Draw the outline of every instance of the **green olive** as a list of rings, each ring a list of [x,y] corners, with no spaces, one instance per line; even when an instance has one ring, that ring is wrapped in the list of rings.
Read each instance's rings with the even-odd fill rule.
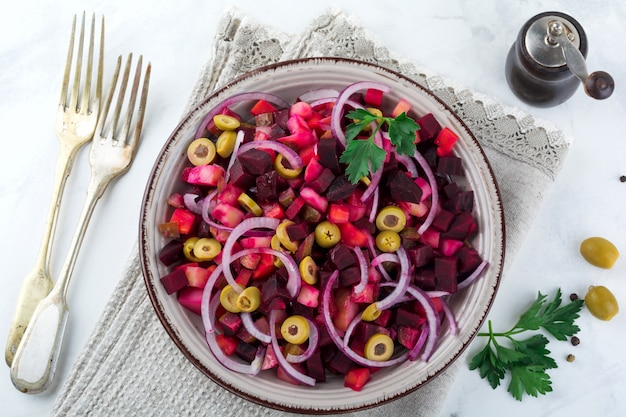
[[[607,321],[612,319],[619,311],[619,307],[616,299],[610,290],[603,286],[590,286],[585,297],[585,304],[592,315],[599,319]]]
[[[218,137],[216,143],[216,150],[217,154],[224,158],[228,157],[233,153],[236,142],[237,134],[235,131],[230,130],[226,130],[221,133]]]
[[[195,255],[194,249],[196,244],[200,239],[197,237],[189,237],[183,244],[183,251],[185,258],[191,262],[201,262],[202,260]]]
[[[252,214],[256,216],[261,216],[263,213],[262,209],[257,202],[253,199],[246,193],[241,193],[238,198],[238,203],[247,211]]]
[[[240,294],[235,291],[230,285],[226,285],[220,293],[220,302],[223,307],[228,311],[233,313],[237,313],[242,312],[238,304],[238,299]]]
[[[216,239],[212,238],[201,238],[196,241],[193,248],[193,253],[196,258],[203,261],[213,260],[221,251],[222,247],[220,243]]]
[[[224,131],[231,131],[236,129],[240,126],[240,122],[235,117],[223,114],[218,114],[213,117],[213,120],[217,128]]]
[[[236,303],[237,307],[243,312],[253,312],[257,310],[261,303],[261,293],[258,287],[251,286],[246,288],[238,295]]]
[[[362,316],[362,320],[370,322],[376,320],[381,314],[381,312],[376,304],[377,303],[372,303],[363,311]]]
[[[385,231],[387,230],[395,232],[399,232],[403,230],[406,225],[406,216],[403,210],[398,207],[394,206],[387,206],[381,210],[378,214],[376,218],[376,224],[377,228],[381,231]]]
[[[364,355],[366,359],[377,361],[385,361],[390,359],[393,354],[394,348],[394,341],[387,335],[382,333],[378,333],[371,336],[367,341],[364,348]]]
[[[288,226],[295,224],[293,221],[288,220],[284,220],[277,227],[275,236],[276,236],[282,246],[289,251],[293,253],[297,251],[298,247],[297,243],[293,242],[290,238],[286,230]]]
[[[187,155],[189,160],[194,166],[207,165],[213,162],[215,158],[216,154],[216,148],[214,143],[210,139],[206,138],[198,138],[192,142],[188,147],[187,151]]]
[[[328,221],[323,221],[316,226],[315,231],[315,238],[316,242],[320,247],[325,248],[330,248],[334,246],[339,242],[341,238],[341,234],[340,230],[338,226]]]
[[[388,230],[386,230],[381,232],[377,235],[375,240],[377,248],[383,252],[394,252],[399,249],[401,243],[401,239],[398,233]]]
[[[298,345],[304,343],[308,339],[310,331],[310,327],[308,321],[303,316],[297,315],[292,315],[285,320],[281,326],[281,334],[285,340],[290,343]]]
[[[306,256],[300,261],[299,266],[299,270],[302,280],[308,284],[313,285],[317,283],[318,277],[318,267],[317,265],[311,256]]]
[[[617,260],[619,256],[619,252],[613,243],[606,239],[601,237],[590,237],[583,241],[580,246],[580,253],[588,262],[595,266],[602,268],[610,269]]]
[[[279,153],[275,159],[274,166],[277,173],[282,177],[288,179],[294,179],[298,177],[302,171],[302,168],[297,168],[295,169],[290,167],[286,167],[284,163],[284,159],[283,155]]]

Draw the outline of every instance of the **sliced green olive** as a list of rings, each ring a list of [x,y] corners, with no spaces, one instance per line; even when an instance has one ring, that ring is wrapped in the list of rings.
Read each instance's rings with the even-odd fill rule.
[[[323,221],[316,226],[315,231],[315,238],[316,242],[320,247],[325,248],[330,248],[336,245],[340,241],[341,237],[340,230],[338,226],[328,221]]]
[[[615,297],[609,289],[603,286],[590,286],[584,300],[585,304],[592,315],[599,319],[607,321],[612,319],[619,311],[618,303]]]
[[[230,285],[226,285],[220,293],[220,302],[223,307],[228,311],[233,313],[237,313],[242,312],[238,304],[238,299],[240,294],[235,291]]]
[[[381,315],[381,311],[377,307],[376,303],[372,303],[363,311],[362,316],[362,320],[370,322],[375,320]]]
[[[390,230],[388,231],[398,232],[402,231],[406,225],[406,216],[403,210],[398,207],[394,206],[387,206],[381,210],[378,214],[376,218],[376,224],[377,228],[381,231]]]
[[[232,153],[234,149],[236,141],[237,133],[231,130],[226,130],[221,133],[218,137],[216,144],[216,150],[217,154],[224,158],[229,157]]]
[[[189,160],[194,166],[207,165],[213,162],[215,158],[216,154],[216,148],[214,143],[210,139],[206,138],[198,138],[189,145],[187,149],[187,155]]]
[[[279,153],[275,159],[274,166],[277,173],[282,177],[288,179],[294,179],[298,177],[302,171],[302,168],[296,168],[296,169],[289,167],[285,167],[285,161],[283,155]]]
[[[276,230],[276,234],[275,235],[283,247],[289,251],[293,253],[297,251],[298,247],[297,243],[294,242],[290,239],[286,229],[289,226],[295,224],[294,222],[289,220],[285,220],[279,224]]]
[[[253,312],[257,310],[261,303],[261,293],[258,287],[251,286],[246,288],[238,295],[236,303],[237,307],[243,312]]]
[[[387,335],[382,333],[378,333],[371,336],[367,341],[364,348],[364,355],[366,359],[377,361],[385,361],[390,359],[394,351],[394,341]]]
[[[381,232],[377,235],[375,240],[377,248],[383,252],[387,252],[389,253],[394,252],[399,249],[401,243],[401,239],[398,233],[388,230],[386,230]]]
[[[271,239],[270,243],[270,247],[275,250],[277,251],[284,252],[285,250],[282,245],[277,235],[275,234]],[[279,268],[284,265],[283,264],[282,260],[279,258],[275,256],[274,259],[274,266],[278,267]]]
[[[196,244],[200,239],[197,237],[189,237],[183,244],[183,252],[186,259],[192,262],[201,262],[202,260],[195,255],[194,250]]]
[[[223,114],[218,114],[213,117],[213,120],[217,128],[224,131],[231,130],[231,131],[236,129],[240,126],[240,122],[235,117]]]
[[[197,240],[194,246],[193,251],[194,256],[201,261],[205,261],[214,259],[221,251],[222,247],[220,243],[216,239],[212,238],[202,238]]]
[[[310,328],[308,321],[303,316],[297,315],[292,315],[285,320],[281,326],[281,334],[285,341],[298,345],[303,343],[309,338]]]
[[[317,283],[318,277],[318,267],[311,256],[306,256],[300,261],[299,266],[299,270],[302,280],[308,284],[313,285]]]
[[[252,214],[256,216],[261,216],[263,213],[262,209],[256,201],[252,199],[249,195],[245,193],[241,193],[238,198],[239,204],[247,211]]]

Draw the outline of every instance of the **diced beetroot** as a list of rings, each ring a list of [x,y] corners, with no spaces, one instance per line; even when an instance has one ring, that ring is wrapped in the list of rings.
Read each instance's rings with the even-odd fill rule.
[[[296,300],[296,301],[291,303],[291,313],[296,315],[300,315],[313,321],[317,312],[317,308],[319,305],[319,301],[317,302],[318,306],[314,307],[310,307],[303,304]],[[318,294],[319,296],[319,291]]]
[[[300,196],[304,201],[304,202],[317,210],[321,212],[325,212],[328,206],[328,201],[312,189],[308,187],[303,187],[300,191]]]
[[[242,268],[237,275],[238,276],[234,279],[239,285],[243,287],[247,287],[252,277],[252,271],[248,269]]]
[[[337,225],[339,227],[341,234],[341,242],[345,244],[350,247],[368,247],[368,235],[360,229],[356,228],[353,224],[348,222],[349,223],[341,223]]]
[[[441,233],[436,230],[435,230],[431,227],[424,231],[421,236],[420,239],[421,242],[429,245],[436,249],[439,247],[440,234]]]
[[[273,344],[269,344],[266,349],[264,360],[261,367],[262,370],[265,370],[274,368],[278,366],[278,361],[272,345]]]
[[[313,180],[308,183],[309,187],[315,191],[320,194],[324,193],[331,185],[335,180],[335,175],[328,168],[324,168],[321,174],[317,178]]]
[[[169,196],[167,200],[167,204],[175,208],[181,208],[185,207],[183,196],[179,193],[174,193]]]
[[[216,220],[226,226],[234,228],[244,219],[245,214],[243,211],[236,207],[228,204],[218,203],[211,212],[211,216]]]
[[[305,306],[314,308],[318,306],[319,302],[319,290],[313,286],[303,282],[301,285],[301,289],[297,297],[297,302]]]
[[[376,227],[374,223],[370,222],[369,219],[365,218],[366,217],[361,217],[361,218],[354,220],[350,220],[353,224],[353,225],[359,229],[364,230],[365,232],[373,235],[376,231]]]
[[[330,250],[328,258],[335,268],[341,271],[356,264],[356,259],[354,254],[352,250],[343,244],[338,244]]]
[[[276,270],[274,263],[273,255],[265,254],[261,254],[261,259],[253,273],[252,278],[256,280],[266,278],[273,274]]]
[[[291,134],[291,135],[278,138],[279,142],[295,147],[298,149],[303,149],[315,144],[316,142],[316,137],[313,132],[308,130]]]
[[[356,368],[356,367],[349,370],[346,374],[344,380],[344,387],[347,387],[355,391],[361,391],[364,386],[369,382],[371,378],[371,374],[369,368]]]
[[[249,363],[251,363],[255,358],[257,351],[257,347],[251,344],[247,343],[243,341],[241,341],[237,344],[235,352],[240,358]]]
[[[352,301],[351,296],[352,288],[340,288],[336,291],[335,300],[335,304],[337,308],[337,311],[333,319],[333,323],[338,330],[345,331],[348,327],[350,323],[358,313],[360,309],[359,305]]]
[[[336,139],[331,137],[332,138],[320,138],[318,145],[318,154],[320,158],[319,161],[321,165],[325,167],[330,169],[335,175],[341,175],[341,170],[339,164],[339,160],[337,154],[336,143]]]
[[[296,197],[296,193],[295,192],[291,187],[289,187],[279,193],[277,198],[279,203],[285,208],[286,208],[293,202]]]
[[[286,211],[285,212],[286,217],[291,220],[292,220],[298,215],[300,211],[305,205],[305,201],[300,197],[296,197],[288,207]]]
[[[445,209],[441,209],[437,214],[434,219],[432,225],[433,228],[441,232],[446,231],[450,226],[455,217],[453,213]]]
[[[256,101],[255,105],[251,108],[250,113],[254,116],[265,113],[273,113],[277,111],[277,110],[272,104],[265,100],[261,100]]]
[[[475,220],[472,214],[467,211],[463,211],[455,217],[447,231],[441,234],[443,237],[451,239],[463,240],[467,238],[476,228]]]
[[[198,315],[202,314],[201,313],[201,304],[203,293],[204,292],[202,288],[190,287],[186,287],[179,290],[178,295],[178,300],[181,305],[188,310]]]
[[[279,203],[271,202],[269,203],[260,203],[263,212],[263,216],[278,219],[284,219],[286,215],[284,209]]]
[[[327,215],[329,221],[336,224],[341,223],[347,223],[350,218],[350,208],[345,204],[330,203]]]
[[[234,336],[241,327],[242,326],[242,322],[239,314],[230,312],[228,311],[219,317],[218,322],[223,331],[225,335],[230,336]]]
[[[210,274],[207,268],[196,266],[192,266],[184,269],[185,274],[188,281],[189,286],[199,288],[204,288],[208,280]]]
[[[423,321],[421,317],[417,314],[405,308],[399,308],[396,310],[395,321],[396,326],[418,326]]]
[[[396,117],[403,113],[409,114],[408,113],[412,107],[410,103],[404,99],[400,99],[392,111],[392,117]]]
[[[338,175],[332,182],[328,188],[326,194],[326,198],[331,202],[336,202],[344,200],[351,196],[355,191],[357,187],[357,184],[353,184],[347,179],[345,175]]]
[[[309,162],[305,169],[304,174],[304,179],[305,183],[309,184],[319,176],[323,172],[325,168],[320,164],[317,158],[312,158]]]
[[[351,287],[359,283],[361,280],[360,267],[355,266],[344,269],[340,272],[338,280],[338,285],[341,287]]]
[[[257,149],[251,149],[239,154],[237,158],[240,162],[244,170],[248,173],[256,176],[261,175],[271,170],[273,166],[273,161],[271,156],[265,151]]]
[[[232,206],[238,206],[238,199],[240,195],[245,191],[237,187],[230,183],[229,183],[217,194],[217,202],[220,203],[228,204]]]
[[[311,357],[307,359],[305,363],[307,370],[307,375],[308,375],[316,380],[316,382],[325,382],[326,380],[325,370],[320,351],[318,349]]]
[[[419,204],[421,200],[422,191],[420,187],[413,182],[408,176],[399,170],[395,170],[390,173],[387,179],[386,186],[388,187],[392,200],[398,202],[407,202]]]
[[[277,376],[277,378],[288,383],[295,385],[300,385],[300,382],[286,374],[284,370],[283,370],[280,366],[276,368]],[[305,373],[304,365],[300,363],[295,363],[291,365],[298,371],[302,373]]]
[[[452,293],[456,292],[457,288],[457,258],[435,258],[434,268],[435,274],[436,284],[435,288],[438,290],[445,291]]]
[[[430,291],[435,290],[436,286],[436,282],[435,275],[433,267],[425,267],[423,268],[418,268],[415,272],[413,278],[413,282],[420,288],[425,291]]]
[[[301,115],[290,112],[289,120],[288,118],[287,123],[287,128],[290,133],[293,134],[304,132],[310,133],[310,129],[305,119]]]
[[[179,233],[185,235],[189,234],[193,229],[195,222],[196,218],[195,214],[188,210],[183,208],[175,209],[170,218],[169,222],[178,224]]]
[[[362,304],[367,303],[365,304],[370,304],[374,302],[377,295],[377,290],[378,286],[371,283],[369,283],[364,286],[364,288],[361,292],[357,293],[353,290],[351,297],[354,302]]]
[[[255,343],[257,339],[253,336],[250,333],[244,326],[237,332],[236,337],[242,342],[249,344]]]
[[[398,334],[397,339],[400,344],[408,349],[412,349],[416,344],[422,331],[414,327],[408,326],[398,326]]]
[[[432,195],[432,189],[428,181],[422,177],[417,177],[414,181],[416,185],[418,185],[422,191],[421,201],[419,202],[422,202]]]
[[[309,119],[313,113],[312,108],[309,103],[303,101],[299,101],[291,105],[290,110],[289,108],[290,115],[297,115],[305,119]]]
[[[418,245],[414,247],[407,250],[411,263],[413,267],[418,268],[428,264],[433,261],[434,253],[432,245],[422,244],[418,243]]]
[[[300,149],[299,154],[304,166],[308,166],[311,161],[318,158],[317,153],[317,143],[316,141],[313,145]]]
[[[379,284],[382,278],[382,274],[378,271],[376,267],[370,266],[368,269],[368,283],[373,284]]]
[[[461,191],[459,187],[455,182],[450,182],[452,183],[446,184],[443,188],[443,190],[445,195],[448,199],[452,199]]]
[[[299,241],[307,237],[311,232],[311,228],[310,224],[306,222],[290,224],[286,227],[286,232],[288,236],[291,241]]]
[[[165,266],[169,266],[174,264],[180,261],[184,258],[183,246],[183,242],[179,240],[171,240],[160,250],[159,255],[159,259]]]
[[[440,240],[440,244],[439,248],[441,252],[444,256],[449,257],[456,255],[456,254],[463,245],[463,242],[455,239],[442,238]]]
[[[229,183],[240,189],[245,190],[249,189],[256,184],[256,177],[250,174],[244,170],[242,164],[237,157],[232,165],[230,170]]]
[[[442,156],[448,156],[452,154],[452,150],[458,139],[458,135],[448,128],[444,127],[438,134],[435,139],[435,143],[437,146],[437,155],[441,157]]]
[[[219,347],[224,353],[225,355],[230,356],[235,353],[238,341],[235,337],[228,336],[221,334],[216,335],[216,340]]]
[[[355,224],[358,220],[363,219],[367,212],[367,206],[363,204],[361,205],[346,204],[347,207],[349,211],[349,221],[351,222],[355,222]]]
[[[364,101],[367,105],[378,108],[382,105],[383,93],[381,90],[375,89],[367,89],[364,96]]]
[[[260,248],[269,248],[271,245],[271,236],[252,236],[250,237],[244,237],[239,240],[240,245],[245,249]]]
[[[420,118],[416,121],[420,127],[419,134],[422,141],[434,140],[442,128],[438,121],[435,118],[432,113],[428,113]]]
[[[461,158],[455,156],[449,155],[451,156],[440,156],[436,170],[436,174],[449,175],[463,175],[463,168]]]
[[[313,248],[315,241],[315,236],[313,231],[303,239],[294,255],[296,262],[300,262],[307,256],[311,256]]]
[[[181,175],[181,179],[185,182],[192,184],[203,186],[217,186],[218,182],[224,177],[225,171],[221,166],[214,164],[207,165],[203,165],[185,168]]]
[[[334,373],[342,375],[346,375],[353,366],[354,364],[344,353],[339,350],[337,350],[327,363],[327,369]]]
[[[390,333],[389,329],[388,329],[373,322],[360,321],[356,327],[354,331],[353,339],[362,343],[363,344],[372,336],[379,333],[389,335]]]
[[[372,322],[386,329],[388,326],[391,320],[393,314],[391,310],[387,309],[386,310],[382,310],[380,315],[377,319]]]
[[[472,211],[474,204],[474,194],[472,190],[468,191],[459,191],[450,199],[443,204],[445,208],[457,214],[463,211]]]
[[[457,253],[457,257],[459,261],[459,279],[461,280],[467,278],[479,265],[482,261],[482,259],[476,250],[467,246],[463,246]]]
[[[187,278],[183,270],[177,269],[162,277],[160,281],[168,294],[172,294],[188,286]]]

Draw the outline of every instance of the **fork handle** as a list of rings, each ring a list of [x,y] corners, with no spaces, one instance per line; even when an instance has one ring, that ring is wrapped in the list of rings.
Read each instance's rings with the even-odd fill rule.
[[[68,178],[71,172],[75,158],[80,146],[69,147],[62,145],[58,156],[54,173],[54,181],[43,235],[37,259],[31,272],[25,277],[21,287],[13,318],[10,327],[5,353],[5,358],[7,365],[11,366],[13,358],[23,336],[24,332],[37,305],[50,291],[53,285],[49,270],[49,263],[52,243],[54,238],[62,196]]]
[[[38,304],[28,325],[13,360],[11,368],[11,379],[15,387],[22,392],[35,394],[43,391],[48,388],[53,379],[62,343],[68,316],[68,308],[63,298],[58,297],[56,293],[52,293]]]

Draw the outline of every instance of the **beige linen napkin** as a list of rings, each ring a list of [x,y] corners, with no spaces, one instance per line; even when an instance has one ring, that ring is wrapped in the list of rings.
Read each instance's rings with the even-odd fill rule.
[[[340,56],[373,62],[400,72],[431,89],[463,118],[483,146],[493,168],[501,190],[507,230],[506,237],[507,258],[504,276],[528,229],[545,193],[549,189],[565,157],[570,141],[561,131],[518,110],[504,107],[492,98],[480,95],[413,64],[385,48],[376,36],[364,30],[356,20],[335,9],[330,9],[315,19],[302,34],[288,35],[262,25],[233,8],[220,21],[210,60],[202,70],[189,102],[187,111],[217,88],[243,73],[263,65],[293,58],[315,56]],[[254,416],[285,417],[293,415],[256,405],[240,398],[215,384],[186,360],[162,328],[149,301],[135,250],[130,258],[128,266],[89,341],[76,363],[58,398],[53,411],[53,416]],[[467,359],[463,357],[444,373],[417,391],[383,406],[345,415],[363,417],[388,416],[438,416],[459,366],[467,366]]]

